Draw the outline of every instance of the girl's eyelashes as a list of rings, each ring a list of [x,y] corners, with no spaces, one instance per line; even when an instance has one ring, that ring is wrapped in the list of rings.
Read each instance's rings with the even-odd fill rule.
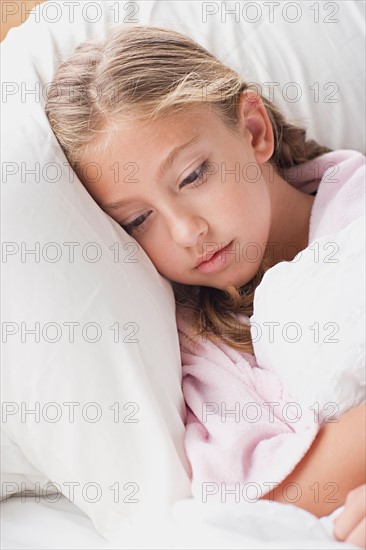
[[[194,187],[196,187],[205,181],[205,177],[208,173],[209,169],[209,164],[208,159],[191,174],[180,183],[179,188],[180,189],[194,182]],[[130,223],[126,224],[120,226],[129,234],[141,231],[145,228],[147,218],[152,211],[149,211],[146,215],[144,214],[138,217]]]
[[[121,226],[127,233],[131,234],[132,232],[136,232],[140,231],[144,228],[146,219],[151,212],[150,210],[147,215],[142,215],[137,218],[131,222],[127,224],[121,225]]]
[[[206,160],[195,171],[182,181],[180,185],[179,184],[179,189],[190,183],[194,183],[195,185],[203,183],[205,177],[209,170],[209,164],[208,160]],[[197,173],[198,171],[198,176],[194,178],[190,182],[191,177],[196,175]]]

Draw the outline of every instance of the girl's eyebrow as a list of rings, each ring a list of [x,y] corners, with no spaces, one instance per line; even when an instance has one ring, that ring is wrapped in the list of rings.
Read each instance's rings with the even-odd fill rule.
[[[158,179],[162,178],[171,167],[177,159],[182,152],[195,144],[199,141],[200,137],[199,135],[194,135],[189,141],[176,147],[170,151],[168,155],[161,164],[158,173]],[[124,199],[120,199],[120,200],[107,203],[100,205],[102,209],[113,210],[117,209],[131,202],[130,200]]]
[[[162,163],[158,171],[158,178],[163,177],[165,174],[171,167],[174,163],[181,152],[195,144],[199,141],[200,135],[194,135],[191,140],[183,144],[176,147],[170,152],[166,158]]]

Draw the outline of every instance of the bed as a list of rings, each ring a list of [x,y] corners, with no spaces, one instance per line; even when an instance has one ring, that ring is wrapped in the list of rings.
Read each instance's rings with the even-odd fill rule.
[[[24,24],[10,31],[3,44],[3,141],[2,145],[3,337],[1,462],[1,548],[259,548],[351,548],[332,537],[332,521],[343,507],[320,519],[296,506],[268,501],[211,503],[197,502],[191,495],[190,466],[184,451],[185,406],[181,388],[181,369],[173,292],[168,281],[160,276],[142,249],[96,204],[70,169],[44,113],[45,91],[59,62],[72,53],[77,44],[87,39],[100,39],[115,25],[148,24],[166,26],[189,35],[251,81],[261,83],[265,94],[272,95],[289,118],[305,124],[311,137],[335,149],[354,149],[365,154],[365,51],[365,3],[354,0],[346,2],[172,2],[155,0],[128,2],[46,2],[35,7]]]

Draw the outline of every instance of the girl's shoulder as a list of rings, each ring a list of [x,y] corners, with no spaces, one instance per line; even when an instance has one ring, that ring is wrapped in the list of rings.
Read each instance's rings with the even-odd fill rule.
[[[285,179],[292,185],[303,192],[311,194],[315,196],[321,183],[325,180],[331,180],[332,175],[337,176],[338,181],[340,176],[343,183],[349,174],[361,167],[365,166],[366,160],[365,155],[358,151],[350,149],[341,149],[328,152],[300,165],[293,166],[285,171]]]
[[[360,216],[365,216],[365,176],[366,158],[362,153],[352,150],[338,150],[319,157],[319,162],[322,174],[313,206],[310,220],[309,237],[310,242],[327,234],[334,233],[341,230]]]

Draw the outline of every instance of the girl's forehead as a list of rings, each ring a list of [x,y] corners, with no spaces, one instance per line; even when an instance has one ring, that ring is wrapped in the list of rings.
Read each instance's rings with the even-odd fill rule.
[[[211,105],[206,102],[201,102],[199,103],[195,102],[194,104],[182,105],[177,106],[175,109],[169,109],[169,111],[163,112],[154,119],[147,118],[139,123],[143,126],[155,126],[178,123],[183,124],[188,121],[191,122],[197,119],[208,119],[219,118],[217,110]]]
[[[141,138],[150,139],[159,139],[165,136],[167,132],[178,135],[181,131],[183,134],[187,131],[191,132],[196,128],[203,133],[207,126],[212,124],[216,124],[221,122],[216,111],[205,104],[196,104],[193,106],[189,106],[185,109],[180,108],[175,112],[166,113],[156,117],[155,119],[150,118],[134,120],[127,120],[115,121],[108,125],[107,129],[107,133],[112,142],[122,140],[127,142],[131,139]]]

